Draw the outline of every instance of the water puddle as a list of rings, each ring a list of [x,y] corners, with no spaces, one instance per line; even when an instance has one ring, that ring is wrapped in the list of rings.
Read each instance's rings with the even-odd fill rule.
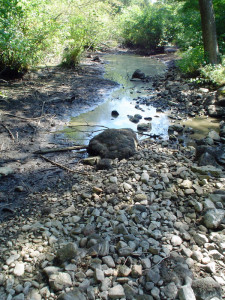
[[[151,124],[151,130],[145,134],[160,136],[163,139],[168,139],[168,127],[171,121],[168,116],[171,112],[158,113],[154,107],[140,104],[144,98],[149,99],[154,94],[154,90],[149,82],[143,82],[139,80],[130,80],[134,71],[139,68],[147,76],[153,76],[163,74],[166,68],[164,63],[152,58],[127,54],[115,55],[104,55],[105,67],[105,78],[115,81],[121,85],[108,96],[106,94],[106,101],[94,109],[85,113],[83,113],[76,117],[72,117],[68,126],[63,131],[69,139],[75,140],[77,144],[88,144],[89,140],[95,135],[99,133],[106,128],[130,128],[137,132],[137,124],[131,122],[128,116],[133,116],[138,113],[142,118],[139,123],[149,123],[145,118],[149,119]],[[190,127],[194,129],[196,133],[191,138],[201,138],[207,134],[211,128],[218,131],[218,120],[214,120],[209,118],[201,118],[197,117],[186,121],[182,122],[186,127]],[[118,117],[112,117],[112,111],[118,111]],[[146,138],[146,135],[139,135],[139,138]]]
[[[210,118],[206,116],[205,117],[201,117],[197,116],[197,117],[185,120],[180,123],[186,126],[184,127],[189,127],[193,129],[194,130],[194,134],[191,135],[191,138],[194,139],[201,139],[207,135],[210,130],[215,130],[213,131],[219,132],[219,123],[220,121],[218,119]]]
[[[80,143],[87,144],[90,138],[101,131],[104,127],[111,128],[130,128],[137,132],[137,125],[129,120],[128,116],[138,114],[142,116],[140,123],[148,123],[144,118],[152,118],[151,123],[152,124],[151,135],[159,135],[163,138],[167,138],[169,122],[167,115],[163,113],[156,113],[156,109],[152,106],[140,105],[136,106],[137,102],[145,98],[150,98],[154,91],[150,83],[144,83],[139,80],[130,80],[134,71],[138,68],[148,76],[154,76],[165,72],[165,65],[161,62],[157,60],[135,55],[122,54],[122,55],[104,55],[105,65],[105,78],[118,82],[121,86],[115,90],[107,98],[105,102],[93,110],[72,118],[69,125],[65,131],[68,137]],[[115,110],[120,114],[116,117],[112,117],[111,113]]]

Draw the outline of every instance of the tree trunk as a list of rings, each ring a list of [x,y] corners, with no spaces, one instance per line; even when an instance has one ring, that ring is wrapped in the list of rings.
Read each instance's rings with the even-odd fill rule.
[[[200,12],[201,16],[202,34],[203,38],[204,50],[206,56],[211,64],[218,64],[219,62],[219,53],[217,40],[216,29],[214,13],[212,0],[199,0]]]

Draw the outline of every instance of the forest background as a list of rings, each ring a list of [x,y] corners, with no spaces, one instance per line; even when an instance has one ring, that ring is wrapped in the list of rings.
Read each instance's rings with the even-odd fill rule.
[[[198,0],[161,0],[151,2],[147,0],[55,0],[0,0],[0,78],[5,74],[20,74],[39,64],[48,64],[57,61],[65,66],[72,67],[78,65],[85,52],[89,50],[100,50],[113,47],[122,46],[130,47],[134,49],[142,49],[143,53],[150,54],[161,52],[164,46],[178,46],[181,59],[178,64],[182,72],[196,77],[200,80],[207,81],[220,86],[225,84],[225,0],[214,0],[213,3],[215,15],[217,35],[221,59],[221,63],[217,65],[210,65],[205,57],[202,38],[201,21]]]

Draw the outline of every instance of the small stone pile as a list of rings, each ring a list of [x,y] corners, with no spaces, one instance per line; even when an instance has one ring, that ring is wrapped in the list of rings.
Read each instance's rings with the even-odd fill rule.
[[[187,148],[178,151],[162,142],[143,141],[134,157],[121,160],[113,159],[111,170],[97,170],[89,166],[80,166],[80,173],[68,176],[68,180],[74,184],[70,190],[66,182],[59,181],[58,187],[42,193],[28,195],[31,202],[36,206],[14,219],[0,225],[1,235],[0,300],[50,300],[57,299],[61,300],[134,299],[150,300],[157,299],[178,299],[182,300],[207,299],[216,300],[224,298],[225,283],[225,173],[223,169],[210,166],[197,166]],[[82,174],[82,170],[88,172],[88,174]]]
[[[175,119],[179,119],[180,115],[187,115],[191,117],[209,115],[210,117],[221,118],[225,117],[225,87],[220,87],[217,91],[206,88],[199,87],[189,82],[184,78],[179,73],[175,68],[172,68],[163,74],[147,80],[151,82],[155,90],[151,93],[151,97],[140,97],[137,101],[137,105],[142,104],[155,106],[159,112],[169,110],[172,108],[172,112],[171,113]]]

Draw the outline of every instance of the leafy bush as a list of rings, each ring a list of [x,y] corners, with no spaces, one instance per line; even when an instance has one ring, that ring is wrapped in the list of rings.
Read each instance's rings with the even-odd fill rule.
[[[101,38],[100,37],[100,32],[102,29],[102,22],[98,20],[98,17],[94,11],[88,13],[88,15],[82,14],[77,15],[70,17],[69,24],[67,28],[67,37],[65,41],[65,45],[66,47],[64,51],[62,61],[63,65],[71,67],[78,64],[83,53],[86,49],[90,49],[95,50],[100,42]]]
[[[190,74],[190,75],[199,72],[199,68],[205,63],[204,56],[204,51],[202,47],[191,48],[191,46],[188,50],[182,53],[181,54],[182,59],[177,62],[177,64],[180,69],[183,73]]]
[[[134,46],[146,49],[151,49],[155,50],[157,47],[162,45],[173,40],[173,32],[175,29],[173,19],[174,21],[174,13],[170,6],[166,5],[150,5],[145,7],[144,9],[136,5],[124,10],[121,19],[121,29],[125,44]]]
[[[216,65],[207,65],[201,68],[201,75],[203,76],[211,82],[216,85],[221,86],[225,84],[225,58],[223,58],[222,61],[223,61],[222,64]]]
[[[55,30],[52,25],[57,21],[54,19],[49,17],[46,11],[46,7],[42,5],[41,1],[33,3],[32,2],[13,0],[0,0],[1,9],[0,10],[0,76],[15,75],[15,76],[27,70],[29,66],[39,61],[41,55],[41,51],[47,47],[47,38],[50,32]]]

